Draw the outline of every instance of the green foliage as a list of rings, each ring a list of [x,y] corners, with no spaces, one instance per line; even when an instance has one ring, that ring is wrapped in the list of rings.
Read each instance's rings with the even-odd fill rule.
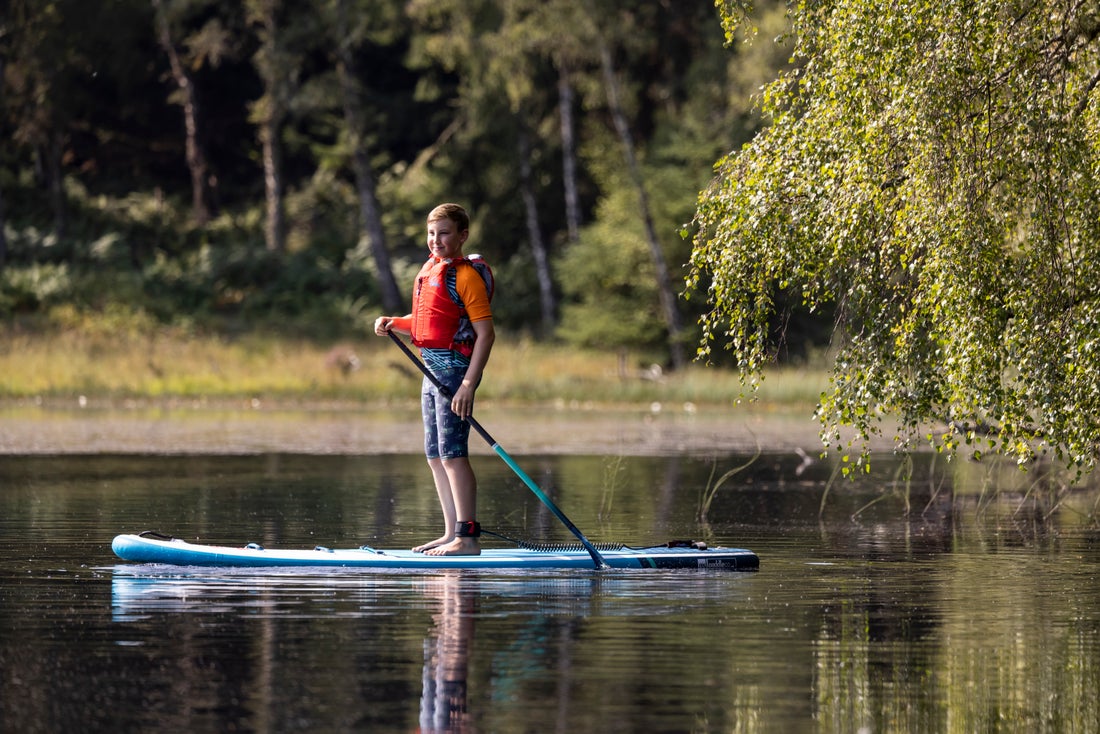
[[[558,333],[559,337],[574,345],[598,348],[657,350],[668,338],[657,300],[654,267],[648,251],[634,191],[616,179],[626,173],[613,167],[607,167],[605,187],[610,193],[600,201],[594,223],[584,228],[579,241],[569,246],[559,262],[558,269],[563,294],[562,325]],[[671,232],[674,220],[656,216],[659,229]]]
[[[0,279],[0,313],[14,314],[34,311],[71,292],[71,280],[68,267],[64,264],[36,264],[29,267],[5,270]]]
[[[627,231],[621,230],[604,233],[589,229],[579,242],[571,247],[560,268],[566,294],[575,298],[563,304],[562,324],[557,335],[569,343],[594,348],[653,349],[663,342],[666,336],[653,291],[653,278],[644,243],[639,234],[631,237]]]
[[[261,243],[259,213],[224,214],[201,230],[185,229],[183,210],[153,196],[131,195],[119,199],[103,196],[91,198],[72,192],[80,216],[74,221],[73,234],[58,238],[30,228],[11,231],[10,243],[14,262],[0,272],[0,316],[50,311],[65,303],[78,311],[103,314],[117,306],[142,310],[164,324],[187,322],[269,324],[329,335],[361,327],[364,303],[377,302],[375,279],[367,262],[344,249],[349,241],[346,190],[322,175],[313,185],[288,197],[297,225],[293,235],[299,249],[285,255],[268,252]],[[87,240],[79,233],[103,228],[108,233]]]
[[[837,307],[840,326],[833,380],[818,409],[827,442],[842,449],[840,428],[851,425],[863,440],[881,431],[884,418],[901,421],[898,445],[905,449],[920,435],[950,453],[965,443],[1028,461],[1046,448],[1078,470],[1092,469],[1100,455],[1096,426],[1100,425],[1100,216],[1097,79],[1100,68],[1100,16],[1088,7],[1044,1],[1022,5],[986,0],[915,0],[901,5],[883,0],[802,1],[790,5],[798,65],[764,90],[761,109],[774,123],[740,151],[718,161],[718,177],[699,198],[690,286],[707,301],[702,353],[717,345],[730,349],[746,377],[760,373],[773,347],[768,338],[779,292],[793,290],[809,310]],[[739,3],[725,2],[727,30],[741,22]]]
[[[598,47],[608,47],[664,251],[676,279],[690,253],[674,232],[687,220],[715,157],[750,136],[758,123],[744,90],[769,77],[777,60],[765,42],[749,53],[725,51],[712,0],[579,2],[571,0],[305,0],[300,3],[218,3],[211,0],[116,0],[109,14],[88,3],[17,0],[0,17],[0,54],[5,59],[0,114],[0,204],[9,249],[0,255],[0,317],[70,305],[81,314],[103,313],[113,305],[146,313],[161,323],[221,324],[232,332],[271,323],[313,330],[357,330],[379,305],[378,273],[363,232],[356,152],[372,171],[391,268],[404,288],[423,255],[423,214],[441,200],[461,201],[473,214],[472,248],[488,256],[501,278],[497,311],[502,327],[526,332],[542,315],[537,276],[549,273],[550,294],[570,291],[562,316],[591,344],[667,350],[653,274],[637,219],[638,198],[626,177],[622,145],[612,133]],[[583,149],[575,179],[585,240],[566,257],[565,140],[559,81],[571,92],[574,148]],[[531,209],[520,194],[520,139],[530,166]],[[286,227],[268,227],[276,254],[265,252],[265,223],[282,209]],[[532,210],[544,245],[536,258],[528,238]],[[348,100],[359,104],[357,130],[350,130]],[[607,287],[600,302],[588,289]],[[264,142],[273,161],[265,172]],[[354,85],[337,73],[350,68]]]

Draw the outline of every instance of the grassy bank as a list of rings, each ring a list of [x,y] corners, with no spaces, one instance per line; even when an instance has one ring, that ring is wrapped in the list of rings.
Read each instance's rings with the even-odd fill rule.
[[[96,401],[199,399],[218,401],[254,398],[288,402],[333,401],[371,403],[412,399],[419,376],[407,359],[390,341],[370,335],[333,344],[303,338],[251,333],[237,336],[206,335],[104,319],[67,328],[35,329],[8,327],[0,341],[0,400],[50,400],[83,397]],[[487,399],[519,403],[574,402],[614,405],[657,402],[700,405],[730,405],[741,399],[742,387],[735,372],[697,364],[671,375],[629,356],[537,344],[503,335],[499,338],[480,394]],[[769,374],[759,395],[764,404],[801,405],[811,411],[826,380],[825,372],[784,369]]]

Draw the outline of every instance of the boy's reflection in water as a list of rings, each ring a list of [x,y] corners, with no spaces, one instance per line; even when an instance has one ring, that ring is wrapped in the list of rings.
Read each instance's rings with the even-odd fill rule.
[[[441,609],[432,617],[435,623],[433,631],[424,641],[423,691],[421,701],[419,724],[421,732],[463,732],[468,730],[467,689],[468,655],[474,630],[475,589],[461,585],[459,576],[455,574],[444,574],[432,580],[427,593],[438,598]]]

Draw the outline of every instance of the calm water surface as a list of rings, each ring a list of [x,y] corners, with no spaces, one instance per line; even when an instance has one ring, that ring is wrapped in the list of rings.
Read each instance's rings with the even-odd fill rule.
[[[269,456],[77,456],[0,458],[0,730],[14,732],[106,731],[251,732],[465,731],[478,732],[1094,732],[1100,730],[1100,540],[1094,521],[1097,491],[1061,496],[1030,477],[977,466],[919,466],[908,488],[896,487],[890,458],[876,462],[878,475],[826,488],[831,466],[800,467],[796,456],[766,456],[722,487],[700,520],[706,487],[744,457],[694,458],[516,457],[591,540],[643,545],[681,537],[752,549],[761,556],[761,572],[504,572],[423,574],[189,570],[116,562],[109,545],[115,533],[155,529],[188,539],[236,544],[409,547],[439,530],[434,495],[421,457]],[[573,539],[499,461],[478,456],[483,525],[514,537],[542,541]],[[1017,490],[995,498],[991,486]]]

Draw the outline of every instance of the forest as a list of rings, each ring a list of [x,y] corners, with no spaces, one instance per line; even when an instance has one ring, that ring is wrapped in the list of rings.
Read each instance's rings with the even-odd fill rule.
[[[514,336],[544,345],[592,348],[674,371],[693,361],[737,367],[731,375],[750,388],[775,364],[831,363],[831,377],[815,408],[827,443],[847,452],[837,429],[853,426],[861,440],[885,434],[904,452],[914,445],[1008,454],[1024,465],[1047,454],[1087,472],[1100,456],[1100,104],[1100,11],[1073,0],[912,0],[902,8],[889,0],[448,0],[103,0],[12,0],[0,9],[0,316],[9,332],[75,328],[91,319],[120,328],[228,335],[266,331],[326,343],[363,333],[379,312],[405,312],[412,277],[424,257],[424,215],[440,201],[458,201],[473,215],[467,253],[482,253],[496,273],[495,323]]]
[[[0,11],[0,127],[0,314],[11,323],[48,327],[80,314],[121,314],[155,324],[181,324],[214,332],[273,328],[330,339],[361,329],[379,313],[406,310],[411,279],[423,258],[423,217],[439,201],[457,201],[472,213],[470,246],[491,262],[499,285],[494,311],[499,326],[539,340],[631,350],[676,368],[692,358],[699,339],[699,308],[681,297],[692,246],[686,231],[717,159],[746,143],[762,125],[755,95],[791,57],[781,38],[786,18],[781,3],[763,3],[754,17],[759,33],[725,33],[713,0],[337,0],[217,2],[213,0],[13,0]]]

